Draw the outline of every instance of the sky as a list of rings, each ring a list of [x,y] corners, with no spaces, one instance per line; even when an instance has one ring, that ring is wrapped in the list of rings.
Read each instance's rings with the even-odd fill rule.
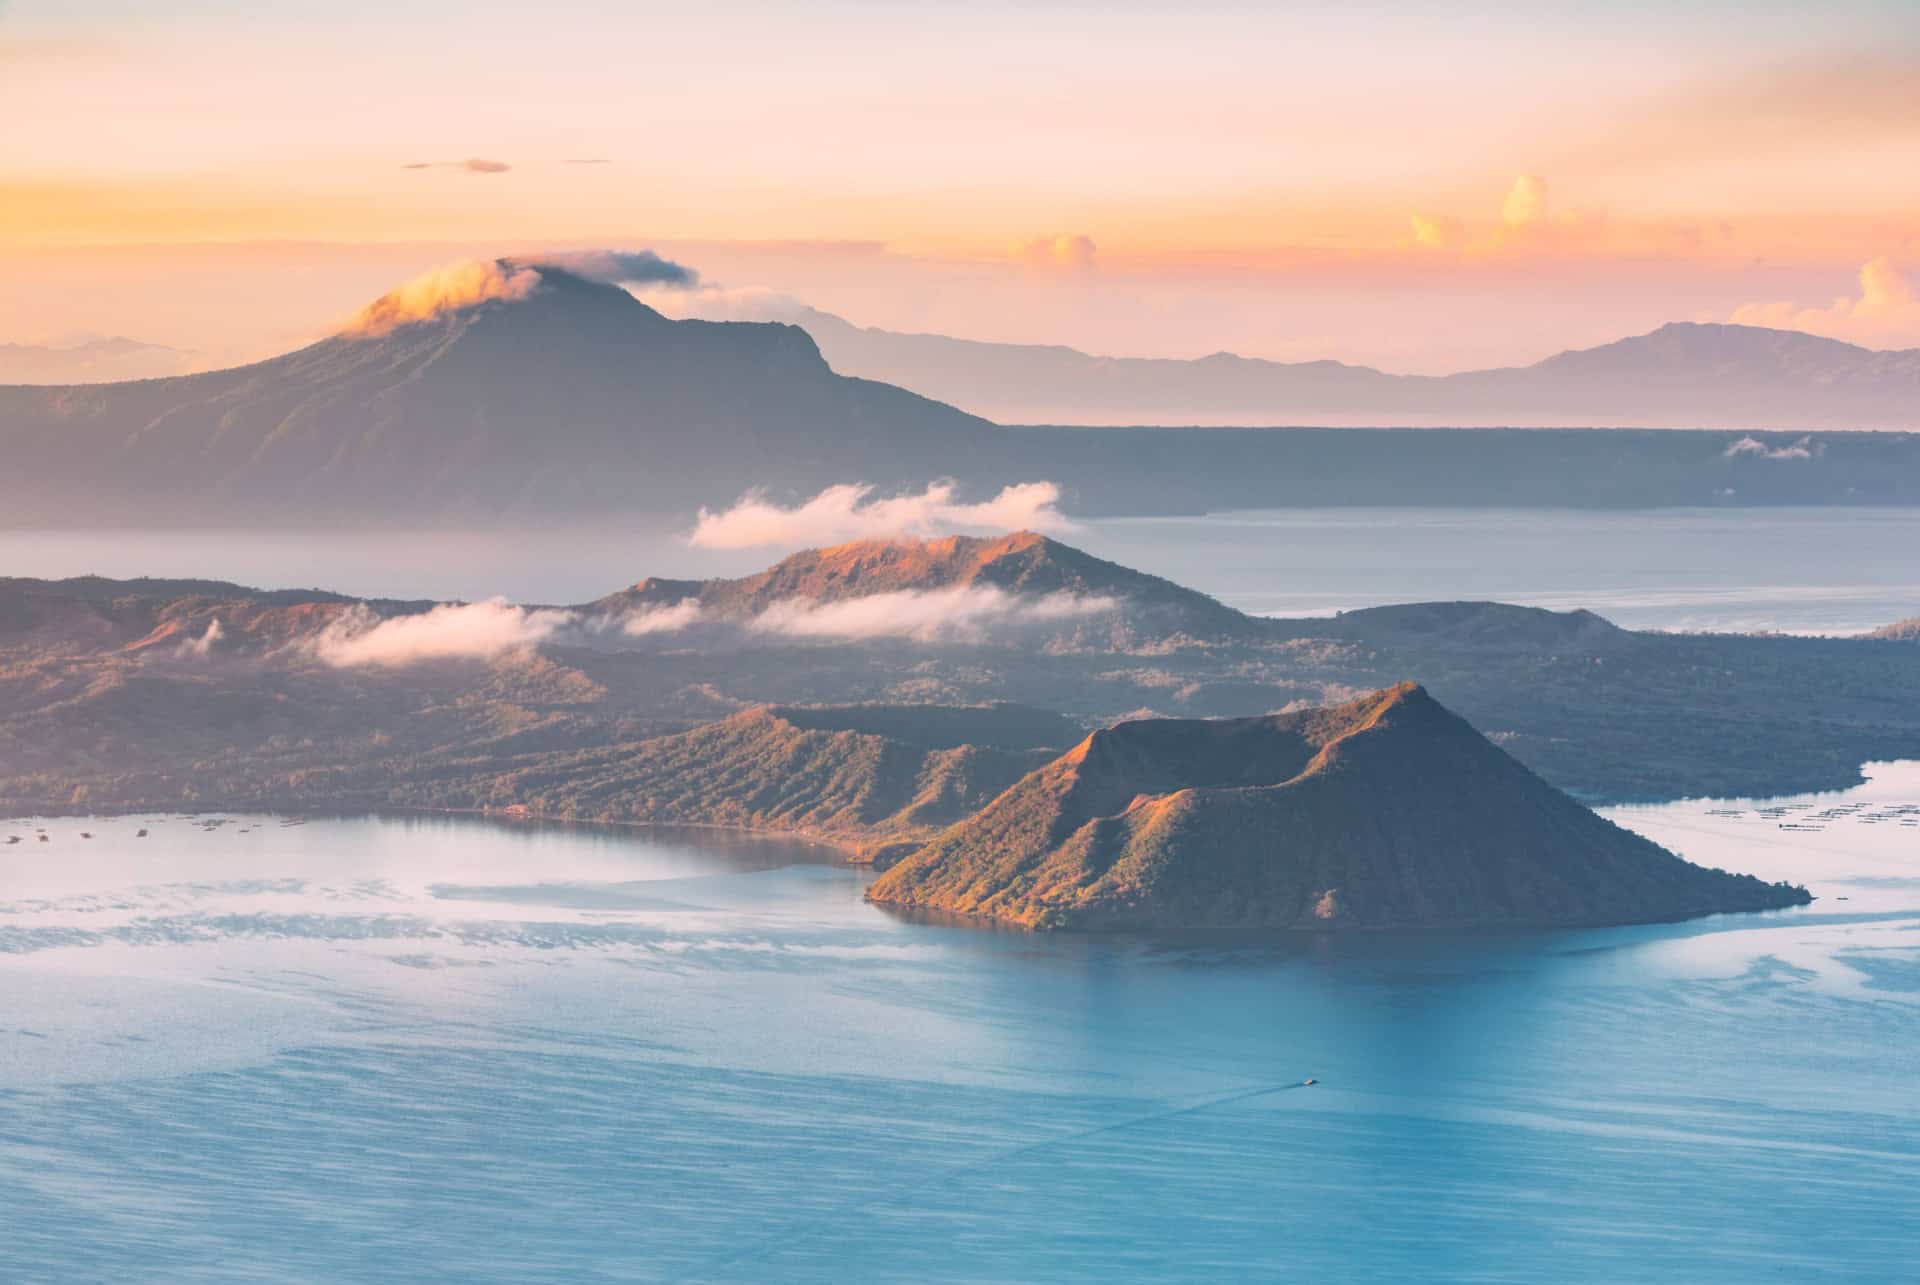
[[[399,279],[451,257],[553,247],[660,248],[702,271],[717,310],[750,292],[776,292],[872,325],[1139,355],[1334,357],[1418,372],[1517,362],[1686,319],[1791,326],[1884,348],[1920,343],[1920,7],[1913,3],[1344,4],[897,0],[671,5],[552,0],[536,9],[479,0],[0,0],[0,261],[0,343],[113,332],[235,359],[318,336]]]

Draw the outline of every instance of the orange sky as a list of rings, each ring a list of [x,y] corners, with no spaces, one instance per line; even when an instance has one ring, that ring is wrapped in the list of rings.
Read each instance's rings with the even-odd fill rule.
[[[355,307],[376,266],[422,267],[426,247],[704,244],[709,279],[794,292],[865,322],[1137,352],[1344,356],[1413,370],[1523,357],[1674,318],[1771,319],[1880,345],[1920,343],[1920,313],[1905,285],[1920,263],[1920,27],[1904,2],[1807,7],[1777,4],[1471,6],[1199,3],[715,3],[688,10],[559,0],[540,9],[478,4],[204,0],[0,0],[0,117],[13,122],[0,157],[0,342],[64,330],[147,330],[142,338],[236,351],[261,331],[308,334]],[[271,322],[235,318],[223,287],[196,317],[188,301],[144,293],[177,289],[158,245],[329,242],[355,251],[221,258],[277,274]],[[46,300],[54,262],[118,274],[121,294],[90,317]],[[359,265],[331,286],[313,279],[318,260]]]

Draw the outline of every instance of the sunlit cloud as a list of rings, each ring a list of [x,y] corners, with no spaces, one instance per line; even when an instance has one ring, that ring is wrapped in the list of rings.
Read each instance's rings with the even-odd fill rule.
[[[542,284],[536,268],[499,261],[470,260],[431,269],[373,301],[348,324],[347,333],[360,338],[380,337],[406,326],[434,320],[459,310],[498,300],[524,300]]]
[[[1858,272],[1858,294],[1839,297],[1826,307],[1804,307],[1788,301],[1746,304],[1734,310],[1727,320],[1737,324],[1802,331],[1870,346],[1900,346],[1920,344],[1920,299],[1911,280],[1885,255],[1865,263]]]
[[[1502,222],[1510,228],[1521,228],[1545,222],[1549,216],[1548,187],[1546,180],[1538,175],[1521,175],[1516,179],[1504,198],[1501,213]]]
[[[1096,267],[1097,246],[1092,238],[1084,234],[1061,234],[1037,238],[1021,243],[1014,248],[1014,257],[1033,268],[1086,272]]]
[[[1060,488],[1044,481],[1008,485],[991,499],[977,503],[960,503],[954,482],[933,482],[922,493],[876,498],[870,484],[836,484],[798,506],[780,506],[759,492],[747,494],[725,511],[701,510],[689,540],[696,547],[715,549],[836,544],[856,540],[932,536],[962,532],[1071,531],[1074,524],[1059,511]]]
[[[1443,249],[1450,248],[1458,243],[1460,236],[1460,229],[1457,221],[1439,216],[1431,216],[1416,213],[1410,217],[1411,235],[1415,245],[1431,249]]]

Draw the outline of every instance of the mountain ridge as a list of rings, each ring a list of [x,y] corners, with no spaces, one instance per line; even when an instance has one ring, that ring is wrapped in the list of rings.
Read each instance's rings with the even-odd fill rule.
[[[1592,813],[1535,776],[1413,683],[1405,682],[1343,705],[1250,719],[1135,721],[1101,730],[897,861],[868,889],[869,900],[888,906],[990,917],[1030,927],[1149,931],[1584,926],[1669,920],[1725,911],[1767,909],[1806,903],[1806,891],[1696,867]]]

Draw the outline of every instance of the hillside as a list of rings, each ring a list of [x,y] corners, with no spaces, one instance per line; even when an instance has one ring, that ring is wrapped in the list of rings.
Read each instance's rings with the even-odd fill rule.
[[[1696,867],[1597,816],[1540,780],[1411,683],[1345,705],[1263,718],[1221,721],[1139,720],[1094,733],[1072,751],[1028,776],[977,815],[941,833],[878,878],[867,895],[882,904],[985,916],[1043,928],[1183,930],[1593,925],[1657,921],[1805,903],[1806,891]]]
[[[291,520],[346,511],[456,520],[586,511],[660,510],[689,498],[723,502],[776,471],[801,483],[838,481],[931,435],[988,432],[985,422],[899,389],[835,375],[805,333],[794,326],[669,321],[617,287],[544,266],[530,292],[453,307],[404,325],[347,329],[310,347],[254,365],[182,377],[113,384],[0,388],[0,436],[15,479],[33,482],[0,490],[14,512],[59,525],[73,506],[169,521],[183,500],[219,506],[199,520]]]
[[[1267,637],[1267,625],[1194,590],[1098,558],[1032,531],[994,538],[955,536],[930,540],[869,540],[794,554],[765,571],[744,578],[701,581],[650,579],[589,605],[592,610],[613,614],[697,605],[704,621],[747,622],[800,602],[820,606],[853,603],[883,595],[944,595],[963,611],[968,590],[1014,602],[1105,608],[1072,614],[1063,628],[1075,633],[1098,632],[1114,645],[1164,643],[1178,636],[1206,640]]]
[[[760,707],[690,731],[573,753],[542,754],[534,764],[483,774],[469,787],[444,787],[399,796],[437,806],[522,807],[535,814],[590,820],[710,825],[812,834],[862,844],[926,833],[966,816],[1081,734],[1080,726],[1046,711],[1000,705],[979,707],[865,706],[826,708]]]

